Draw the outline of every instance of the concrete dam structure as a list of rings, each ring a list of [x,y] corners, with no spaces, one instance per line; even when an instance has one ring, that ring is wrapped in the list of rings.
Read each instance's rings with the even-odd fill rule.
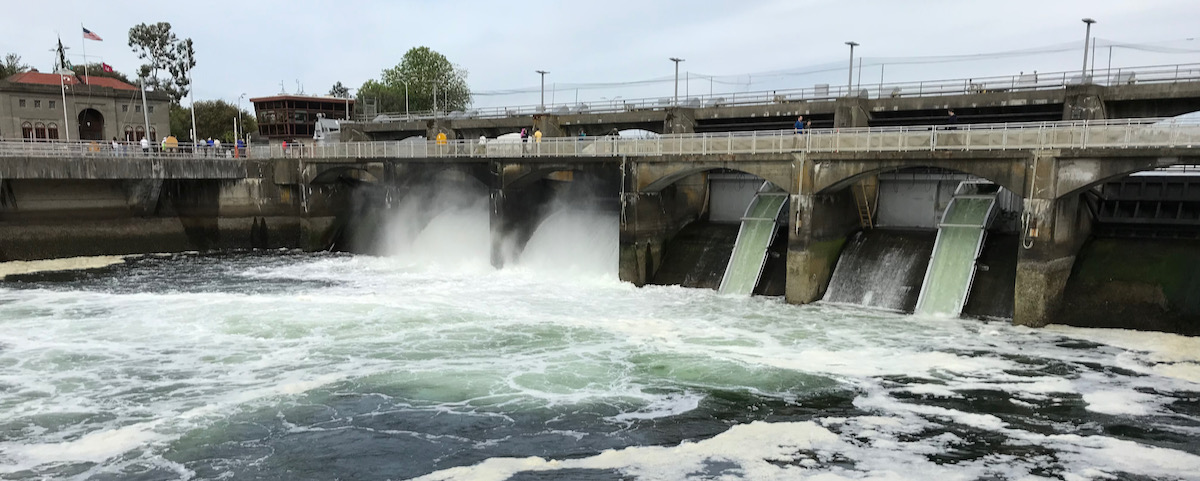
[[[944,215],[943,228],[964,225],[946,208],[942,185],[985,184],[1000,194],[995,222],[973,226],[996,230],[963,265],[975,269],[971,285],[956,304],[964,314],[1011,318],[1017,324],[1041,326],[1053,319],[1064,303],[1081,255],[1097,223],[1093,207],[1112,182],[1132,174],[1177,165],[1200,164],[1200,124],[1127,120],[943,126],[817,129],[798,136],[790,131],[673,135],[644,139],[566,137],[512,144],[459,140],[446,142],[373,142],[250,148],[248,159],[209,158],[170,153],[123,155],[81,144],[7,144],[0,148],[0,257],[9,260],[100,254],[222,249],[277,248],[372,250],[373,239],[398,233],[381,228],[385,211],[405,208],[432,214],[440,210],[486,206],[485,232],[494,266],[518,258],[540,223],[566,206],[616,217],[620,278],[640,286],[674,277],[684,284],[715,287],[733,255],[738,233],[720,225],[731,220],[770,222],[772,227],[755,229],[758,278],[749,291],[783,296],[791,303],[803,304],[828,299],[877,307],[879,303],[844,290],[877,275],[872,267],[891,262],[853,257],[873,253],[869,244],[901,245],[888,239],[890,227],[928,229]],[[906,262],[900,287],[879,287],[871,297],[890,309],[909,311],[920,290],[909,279],[928,267],[929,251],[924,261]],[[760,213],[748,212],[727,183],[765,185],[783,201]],[[1156,304],[1185,318],[1191,314],[1173,305],[1184,285]],[[926,242],[918,232],[901,251],[919,258]],[[906,204],[896,200],[898,191],[932,196],[932,202]],[[415,215],[413,230],[435,227],[433,215]],[[708,272],[689,272],[689,261]],[[729,210],[746,214],[732,220]]]

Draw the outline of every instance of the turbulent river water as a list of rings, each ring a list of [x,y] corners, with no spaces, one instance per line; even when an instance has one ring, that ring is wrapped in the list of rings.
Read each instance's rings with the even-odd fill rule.
[[[437,218],[399,255],[383,257],[287,252],[145,256],[88,272],[16,276],[0,284],[0,479],[471,480],[875,479],[880,480],[1199,479],[1200,470],[1200,341],[1167,334],[1062,328],[1026,329],[999,322],[919,317],[828,305],[792,306],[776,298],[722,296],[713,291],[666,287],[637,288],[616,280],[616,244],[614,220],[561,216],[543,224],[518,262],[493,270],[478,235],[441,237]]]

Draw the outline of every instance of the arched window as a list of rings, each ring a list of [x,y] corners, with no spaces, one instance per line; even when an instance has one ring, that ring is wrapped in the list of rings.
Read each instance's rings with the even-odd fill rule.
[[[39,122],[35,124],[34,130],[35,130],[34,135],[36,139],[46,139],[46,129],[45,124]]]
[[[56,123],[49,123],[47,127],[47,138],[56,140],[59,139],[59,131],[58,127]]]
[[[29,122],[24,122],[22,125],[22,138],[25,140],[32,140],[34,134],[33,125]]]
[[[141,126],[137,126],[135,129],[135,140],[139,141],[144,138],[145,138],[145,129]]]
[[[124,129],[124,133],[125,141],[134,141],[134,130],[132,126],[127,125]]]
[[[150,128],[150,140],[152,141],[156,141],[158,140],[156,130],[156,128],[152,126]]]

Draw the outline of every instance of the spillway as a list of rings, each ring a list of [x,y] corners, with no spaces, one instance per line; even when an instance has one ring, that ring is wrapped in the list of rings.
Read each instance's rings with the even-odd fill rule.
[[[765,262],[768,249],[775,235],[778,217],[787,199],[787,194],[776,190],[768,183],[764,183],[748,207],[742,221],[735,246],[718,292],[729,294],[751,295],[757,283]]]
[[[996,202],[996,194],[969,194],[979,184],[974,182],[963,182],[944,212],[915,311],[921,314],[960,315],[970,290],[976,269],[976,261],[982,249],[988,223]]]

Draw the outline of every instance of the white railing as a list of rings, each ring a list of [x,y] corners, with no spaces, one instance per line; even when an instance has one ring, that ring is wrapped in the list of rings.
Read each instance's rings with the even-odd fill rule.
[[[1085,79],[1078,70],[1060,72],[1019,74],[1015,75],[861,85],[850,88],[845,85],[814,86],[809,88],[732,93],[718,93],[680,98],[678,106],[690,108],[763,105],[802,101],[829,101],[842,97],[885,98],[935,96],[997,92],[1063,89],[1067,86],[1085,83],[1107,86],[1152,83],[1168,83],[1200,81],[1200,64],[1178,64],[1091,70]],[[398,112],[383,113],[371,116],[359,115],[356,120],[368,122],[389,122],[443,118],[451,119],[519,117],[544,113],[557,114],[587,114],[624,112],[665,109],[674,105],[674,99],[667,97],[608,100],[575,103],[547,104],[544,109],[539,105],[527,105],[470,109],[466,111],[442,112],[425,111],[408,113]]]
[[[1200,121],[1172,119],[1125,119],[1119,120],[913,126],[838,129],[812,129],[800,134],[785,130],[666,135],[649,138],[624,138],[615,136],[543,138],[540,142],[529,138],[527,142],[487,139],[432,141],[385,141],[298,145],[290,144],[285,150],[281,145],[251,146],[246,153],[251,158],[350,159],[430,158],[601,157],[678,155],[694,157],[707,155],[854,152],[965,151],[1023,149],[1072,149],[1091,148],[1200,147]],[[0,156],[55,157],[191,158],[234,157],[231,150],[201,149],[196,152],[150,150],[144,153],[132,143],[127,150],[115,150],[105,144],[78,142],[0,142]]]
[[[0,141],[0,157],[91,157],[181,159],[210,158],[232,158],[245,156],[245,149],[237,149],[229,145],[223,145],[219,147],[211,147],[181,143],[167,147],[154,143],[143,149],[139,142],[118,142],[114,145],[113,141],[73,141],[39,140],[37,141]]]
[[[583,137],[543,138],[539,143],[530,138],[527,142],[476,139],[437,141],[392,141],[290,146],[286,151],[279,145],[251,147],[250,157],[327,159],[412,158],[607,157],[630,156],[754,154],[845,152],[966,151],[988,150],[1165,147],[1200,147],[1200,122],[1168,119],[1125,119],[1121,120],[913,126],[839,129],[813,129],[799,135],[789,130],[667,135],[651,138]]]

